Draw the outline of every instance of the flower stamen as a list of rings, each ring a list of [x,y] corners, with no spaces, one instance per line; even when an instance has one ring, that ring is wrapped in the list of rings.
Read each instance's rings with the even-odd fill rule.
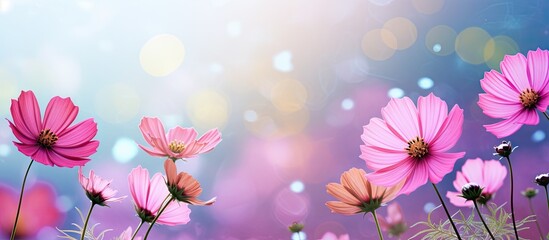
[[[415,159],[421,159],[428,154],[429,150],[428,149],[428,143],[427,143],[422,139],[424,138],[416,137],[416,139],[411,139],[413,140],[408,141],[408,147],[404,149],[408,151],[408,155]]]
[[[179,141],[173,140],[169,145],[169,149],[174,153],[180,153],[185,150],[186,147],[185,144]]]
[[[45,148],[50,148],[55,144],[58,139],[58,136],[51,131],[50,129],[46,129],[41,131],[38,137],[37,143],[41,146]]]
[[[533,90],[529,88],[528,88],[521,93],[519,97],[520,99],[520,101],[524,108],[531,109],[535,108],[540,99],[540,97],[538,93]]]

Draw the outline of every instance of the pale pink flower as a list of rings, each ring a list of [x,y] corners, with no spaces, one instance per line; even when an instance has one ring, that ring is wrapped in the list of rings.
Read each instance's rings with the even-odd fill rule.
[[[395,202],[388,205],[387,210],[388,214],[386,218],[382,216],[378,216],[379,224],[382,230],[388,232],[392,236],[399,236],[407,230],[407,226],[404,220],[403,211],[398,203]]]
[[[91,139],[97,134],[97,125],[91,118],[69,127],[75,119],[78,113],[78,107],[74,105],[70,98],[53,97],[48,104],[46,108],[44,119],[42,120],[39,106],[36,97],[32,91],[22,91],[17,100],[12,99],[10,111],[14,122],[8,120],[13,133],[20,142],[13,142],[20,152],[34,160],[43,164],[53,166],[66,167],[83,166],[90,160],[89,156],[96,152],[99,142]]]
[[[368,125],[364,126],[364,132],[361,137],[365,144],[361,146],[361,158],[366,161],[367,166],[375,171],[368,175],[368,180],[377,185],[388,186],[393,186],[403,179],[407,181],[400,192],[408,194],[424,184],[429,180],[435,184],[441,181],[446,174],[452,171],[455,163],[458,159],[464,156],[465,152],[451,153],[446,152],[456,144],[462,132],[463,116],[463,110],[455,105],[449,113],[446,103],[432,93],[425,97],[419,97],[417,109],[410,98],[392,99],[381,111],[383,119],[377,118],[372,118]]]
[[[480,81],[482,89],[487,93],[479,94],[479,99],[478,104],[482,109],[484,113],[490,117],[504,119],[497,123],[485,125],[486,130],[499,138],[508,136],[516,132],[523,124],[530,125],[537,125],[539,122],[539,117],[536,111],[545,112],[549,104],[549,87],[547,86],[549,81],[549,51],[538,49],[535,51],[529,51],[526,57],[519,53],[512,56],[506,55],[500,65],[502,73],[493,70],[485,73],[484,78]]]
[[[98,204],[106,207],[107,203],[120,201],[127,196],[118,197],[114,198],[118,190],[113,190],[110,186],[111,181],[105,180],[95,174],[93,170],[90,170],[89,177],[90,178],[86,178],[82,173],[82,167],[80,167],[78,171],[79,179],[80,184],[86,192],[86,196],[95,204]]]
[[[371,212],[380,207],[381,205],[390,201],[397,197],[400,190],[404,183],[404,180],[392,187],[384,187],[375,185],[368,181],[365,171],[361,169],[353,168],[342,173],[340,180],[341,184],[335,183],[329,183],[326,187],[329,194],[337,198],[339,201],[330,201],[326,203],[333,213],[337,213],[346,215],[350,215],[363,212]]]
[[[473,182],[477,184],[482,188],[482,197],[476,201],[484,204],[491,199],[494,195],[501,187],[507,174],[507,169],[498,160],[492,160],[484,161],[479,158],[474,159],[468,159],[462,167],[461,171],[457,171],[456,178],[453,182],[454,187],[458,191],[454,192],[448,191],[446,195],[452,204],[459,207],[473,207],[473,201],[468,201],[464,198],[460,196],[462,192],[462,187],[467,184]]]
[[[322,238],[318,240],[350,240],[350,238],[348,234],[344,234],[339,236],[339,237],[335,234],[331,232],[326,232],[322,237]]]
[[[129,226],[126,230],[122,232],[120,236],[114,238],[114,240],[131,240],[132,234],[133,236],[133,231],[131,226]],[[141,240],[143,238],[139,237],[136,237],[133,239],[137,240]]]
[[[199,182],[190,175],[184,172],[177,173],[177,169],[175,163],[170,159],[166,159],[164,165],[167,177],[167,182],[168,190],[176,200],[199,206],[211,205],[215,202],[216,198],[215,197],[207,201],[198,200],[198,196],[202,193],[202,189]]]
[[[25,198],[23,198],[22,206],[19,218],[15,239],[36,239],[36,235],[43,229],[47,227],[52,228],[62,223],[65,216],[63,212],[57,208],[57,194],[54,188],[48,183],[39,181],[30,186],[25,192]],[[0,217],[0,239],[9,239],[14,223],[17,207],[19,194],[19,190],[16,190],[9,186],[0,183],[0,212],[2,217]]]
[[[152,148],[147,148],[141,145],[138,145],[151,156],[168,157],[174,159],[183,159],[195,157],[199,154],[211,151],[221,140],[221,133],[216,129],[211,129],[196,141],[197,133],[193,128],[185,128],[178,126],[169,130],[166,134],[162,122],[157,118],[143,117],[139,126],[139,127],[146,142],[150,144]]]
[[[148,222],[152,222],[159,211],[164,200],[170,194],[164,181],[162,174],[156,173],[150,180],[148,170],[139,166],[133,169],[129,175],[129,182],[130,192],[134,202],[137,213],[142,220]],[[189,223],[190,219],[189,216],[191,211],[188,207],[186,203],[182,203],[175,201],[171,201],[167,207],[157,220],[156,223],[172,226]]]

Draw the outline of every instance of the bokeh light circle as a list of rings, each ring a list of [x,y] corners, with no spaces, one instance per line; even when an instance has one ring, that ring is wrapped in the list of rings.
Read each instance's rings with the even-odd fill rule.
[[[183,43],[175,36],[168,34],[160,34],[148,40],[141,49],[140,56],[140,63],[145,72],[155,77],[159,77],[166,76],[175,71],[180,66],[183,61],[185,53],[185,49]]]
[[[296,112],[304,108],[306,102],[308,98],[308,94],[307,90],[303,84],[296,80],[290,79],[285,79],[276,82],[272,88],[270,93],[271,101],[273,104],[279,111],[287,113]]]
[[[453,29],[445,25],[439,25],[430,29],[427,33],[425,37],[425,45],[430,52],[437,55],[441,56],[445,56],[450,54],[454,52],[455,46],[455,41],[457,34]]]
[[[486,61],[486,65],[492,69],[499,70],[500,63],[503,59],[505,55],[511,55],[516,54],[519,50],[518,44],[511,38],[507,36],[500,35],[493,38],[486,43],[484,50],[484,60]]]
[[[531,139],[535,142],[539,142],[543,141],[546,137],[546,133],[542,130],[539,130],[535,131],[532,135]]]
[[[463,61],[473,64],[481,64],[485,62],[485,59],[491,58],[493,54],[493,50],[490,52],[485,51],[486,46],[488,42],[492,39],[489,33],[483,29],[478,27],[469,27],[458,34],[456,38],[455,45],[455,51]]]
[[[426,14],[433,14],[441,10],[444,5],[444,0],[412,0],[413,5],[416,10],[421,13]]]
[[[363,36],[361,44],[362,50],[365,55],[371,59],[378,61],[382,61],[388,59],[394,55],[397,44],[397,38],[391,31],[384,29],[375,29],[368,32]]]
[[[114,159],[118,162],[122,163],[126,163],[132,160],[138,153],[138,148],[136,142],[132,139],[124,137],[123,138],[119,138],[115,143],[112,149],[112,154]]]
[[[353,109],[355,104],[353,100],[349,98],[344,99],[341,103],[341,105],[342,109],[346,110],[350,110]]]
[[[389,90],[387,95],[391,98],[399,98],[403,97],[405,93],[403,92],[405,91],[399,88],[393,88],[389,89]]]
[[[213,128],[223,128],[227,122],[229,114],[229,103],[225,96],[219,92],[214,90],[203,90],[192,95],[189,99],[187,105],[187,112],[193,124],[197,128],[206,130]]]
[[[293,70],[292,57],[293,57],[291,52],[287,50],[286,50],[276,54],[273,58],[273,67],[277,70],[281,72],[289,72]]]
[[[396,45],[394,45],[393,39],[391,39],[390,35],[382,35],[382,37],[387,46],[391,48],[400,50],[407,49],[415,43],[417,39],[417,29],[414,23],[409,20],[409,19],[401,17],[396,17],[388,21],[383,25],[383,29],[390,31],[395,36],[396,40]]]
[[[5,157],[9,156],[9,155],[11,151],[9,146],[5,144],[0,144],[0,157]]]
[[[419,79],[417,84],[418,84],[419,87],[423,89],[429,89],[433,87],[434,86],[434,82],[431,78],[427,77],[423,77]]]
[[[296,193],[300,193],[304,191],[305,187],[304,183],[302,181],[296,180],[290,184],[290,189],[291,191]]]
[[[254,122],[258,120],[258,115],[256,111],[250,110],[248,110],[244,112],[244,119],[248,122]]]
[[[435,204],[431,202],[427,202],[424,206],[423,208],[424,212],[428,214],[429,213],[435,209],[436,207],[436,205]]]

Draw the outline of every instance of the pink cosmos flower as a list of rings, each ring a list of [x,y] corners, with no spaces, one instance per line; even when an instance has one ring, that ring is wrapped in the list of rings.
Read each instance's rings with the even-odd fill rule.
[[[455,145],[461,134],[463,121],[463,110],[455,105],[449,113],[445,102],[431,93],[426,97],[419,97],[417,109],[410,98],[393,99],[381,110],[383,119],[377,118],[372,118],[368,125],[364,126],[364,132],[361,137],[365,144],[361,146],[361,158],[366,161],[367,166],[375,171],[368,175],[368,180],[377,185],[390,186],[397,184],[402,179],[407,179],[400,193],[408,194],[424,184],[429,180],[435,184],[441,181],[446,174],[452,171],[456,160],[464,156],[465,152],[451,153],[446,152]]]
[[[116,239],[113,240],[131,240],[131,239],[133,232],[132,228],[130,225],[126,230],[122,232],[120,236],[114,238]],[[133,239],[137,240],[141,240],[141,237],[136,237]]]
[[[26,190],[23,200],[15,239],[35,239],[36,234],[45,227],[49,227],[53,228],[62,222],[64,215],[56,206],[56,202],[57,194],[54,189],[50,184],[43,182],[36,182]],[[0,210],[2,217],[0,217],[0,239],[9,239],[14,223],[18,201],[19,191],[12,188],[4,184],[0,184]]]
[[[332,210],[332,212],[346,215],[350,215],[365,212],[365,213],[373,211],[381,206],[381,205],[390,201],[397,197],[400,190],[404,184],[404,180],[392,187],[388,187],[376,186],[367,180],[365,171],[361,169],[353,168],[342,174],[340,180],[341,184],[335,183],[331,183],[327,185],[327,192],[338,199],[340,201],[330,201],[325,204]]]
[[[133,169],[129,175],[129,185],[131,194],[135,204],[137,213],[142,220],[148,222],[152,222],[160,209],[165,198],[170,194],[164,181],[162,174],[157,173],[149,180],[149,171],[139,166]],[[162,213],[157,220],[156,223],[172,226],[189,223],[190,219],[189,215],[191,211],[188,207],[186,203],[180,203],[176,201],[171,201],[166,209]]]
[[[457,171],[456,178],[453,183],[453,184],[457,191],[455,192],[448,191],[446,195],[452,204],[459,207],[473,207],[473,201],[466,201],[466,199],[460,196],[462,191],[462,187],[466,184],[473,182],[477,184],[482,188],[482,198],[477,199],[477,202],[484,204],[492,198],[496,191],[500,189],[507,174],[507,169],[498,160],[492,160],[484,161],[479,158],[474,159],[468,159],[462,167],[461,171]]]
[[[87,197],[95,204],[98,204],[102,206],[106,206],[110,202],[115,202],[120,201],[127,197],[125,196],[114,198],[117,191],[110,188],[111,181],[105,180],[94,174],[94,170],[90,170],[89,177],[90,178],[86,178],[82,173],[82,167],[80,167],[78,171],[79,179],[80,184],[86,192]]]
[[[523,124],[530,125],[537,125],[539,122],[539,117],[536,111],[545,112],[549,103],[549,87],[547,86],[549,81],[549,51],[538,49],[535,51],[529,51],[526,57],[519,53],[512,56],[506,55],[500,65],[502,73],[493,70],[485,73],[484,78],[480,81],[482,89],[487,93],[479,94],[479,99],[478,104],[482,109],[485,114],[493,118],[505,119],[495,124],[484,125],[487,131],[499,138],[508,136],[516,132]]]
[[[167,177],[167,183],[168,189],[174,198],[178,200],[189,204],[201,206],[211,205],[216,201],[216,197],[213,198],[207,201],[203,201],[197,198],[202,193],[202,189],[199,182],[190,175],[184,172],[177,173],[177,169],[175,163],[170,159],[166,159],[164,165]]]
[[[388,215],[386,218],[382,216],[378,216],[379,225],[383,231],[387,231],[392,236],[399,236],[407,230],[406,222],[404,221],[403,212],[399,204],[395,202],[390,204],[387,206]]]
[[[8,120],[11,128],[15,136],[20,142],[13,142],[20,152],[34,160],[46,165],[65,167],[83,166],[90,160],[89,156],[96,152],[99,142],[91,139],[97,134],[97,127],[92,118],[86,120],[70,127],[77,115],[79,108],[72,103],[71,98],[62,98],[57,96],[51,99],[46,108],[44,119],[42,120],[39,106],[36,97],[32,91],[22,91],[17,100],[13,99],[10,110],[13,118],[13,122]]]
[[[335,234],[331,232],[326,232],[322,237],[320,240],[350,240],[350,238],[348,234],[344,234],[339,236],[339,237]]]
[[[195,157],[199,154],[211,151],[221,140],[221,133],[216,129],[212,129],[210,130],[197,140],[196,141],[197,133],[193,128],[183,128],[179,126],[171,129],[166,134],[162,122],[157,118],[143,117],[139,126],[139,127],[146,142],[150,144],[152,148],[147,148],[141,145],[138,145],[151,156],[168,157],[174,159],[183,159]]]

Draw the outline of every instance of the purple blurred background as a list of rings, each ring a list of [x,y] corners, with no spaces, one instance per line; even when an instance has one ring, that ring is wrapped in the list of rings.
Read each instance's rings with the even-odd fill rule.
[[[503,55],[549,47],[549,2],[540,0],[524,1],[376,0],[293,0],[271,1],[237,0],[171,1],[41,0],[0,0],[0,117],[11,119],[9,112],[10,99],[16,98],[21,90],[34,90],[43,109],[52,96],[70,97],[81,108],[77,120],[94,117],[98,125],[99,150],[83,170],[87,173],[91,169],[104,178],[113,179],[112,185],[123,195],[129,195],[127,176],[132,168],[142,165],[153,173],[163,171],[162,159],[148,156],[136,146],[145,143],[137,127],[142,116],[159,116],[168,128],[178,125],[195,127],[201,134],[212,128],[220,128],[224,140],[211,152],[186,162],[178,162],[178,168],[190,173],[202,183],[204,200],[217,195],[217,203],[210,207],[191,207],[191,222],[183,226],[172,227],[154,226],[153,239],[239,239],[291,239],[287,226],[294,221],[304,222],[306,239],[319,239],[325,232],[348,233],[352,239],[376,239],[377,233],[369,215],[342,216],[330,213],[324,203],[335,198],[326,193],[325,184],[339,181],[340,174],[352,167],[367,168],[359,157],[362,129],[371,117],[380,117],[380,110],[391,97],[409,96],[414,100],[433,92],[451,105],[458,104],[464,109],[465,119],[463,135],[454,151],[467,151],[466,157],[458,161],[454,169],[459,170],[467,158],[493,159],[492,150],[501,140],[486,132],[481,125],[496,122],[484,115],[476,103],[481,90],[479,82],[485,71],[498,68]],[[519,193],[527,187],[536,187],[533,178],[549,170],[549,148],[546,137],[548,124],[543,118],[538,126],[526,126],[507,139],[520,146],[512,156],[514,162],[516,211],[519,220],[529,214],[527,202]],[[39,181],[49,183],[56,191],[55,207],[64,214],[57,227],[72,230],[71,222],[81,223],[74,207],[87,211],[89,203],[77,180],[77,169],[53,168],[37,164],[31,169],[27,189]],[[0,127],[0,181],[19,190],[28,159],[11,144],[14,139],[6,121]],[[130,197],[120,203],[113,203],[110,208],[95,208],[90,223],[101,222],[97,230],[114,229],[105,236],[110,240],[129,226],[136,228],[138,221]],[[425,185],[410,195],[400,196],[395,201],[402,205],[408,225],[427,218],[427,212],[439,204],[432,187]],[[545,200],[542,194],[533,199],[542,229],[548,229],[549,221]],[[492,201],[500,204],[509,200],[508,179]],[[443,193],[453,189],[454,170],[438,186]],[[47,239],[59,235],[54,228],[47,227],[38,232],[37,239]],[[526,238],[538,237],[534,225],[520,235]],[[419,231],[420,227],[411,229],[402,236],[406,239]],[[445,218],[443,211],[436,211],[435,219]],[[450,205],[452,213],[459,209]],[[386,208],[378,211],[385,216]]]

